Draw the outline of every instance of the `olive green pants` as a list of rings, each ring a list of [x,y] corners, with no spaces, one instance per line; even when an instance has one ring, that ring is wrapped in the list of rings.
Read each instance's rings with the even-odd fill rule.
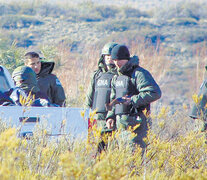
[[[141,114],[138,116],[121,115],[117,115],[116,118],[116,123],[117,129],[120,129],[121,133],[121,138],[127,143],[128,143],[134,147],[134,145],[138,145],[143,149],[145,149],[146,145],[144,141],[143,140],[147,135],[148,126],[147,119],[144,115],[145,114]],[[140,124],[140,126],[139,126],[133,130],[133,133],[135,133],[135,137],[131,138],[131,131],[129,130],[130,126],[132,128],[136,126],[136,125]]]

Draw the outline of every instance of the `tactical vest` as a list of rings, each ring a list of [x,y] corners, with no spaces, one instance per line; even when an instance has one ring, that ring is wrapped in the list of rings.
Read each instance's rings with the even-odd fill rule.
[[[105,104],[110,102],[111,85],[111,81],[114,75],[113,73],[109,72],[105,73],[100,73],[100,74],[95,80],[95,91],[94,95],[92,108],[93,110],[97,109],[97,113],[105,113],[106,111]]]
[[[132,96],[133,95],[138,94],[138,90],[137,92],[135,85],[132,82],[130,77],[123,75],[119,76],[118,76],[115,83],[116,98],[118,98],[122,97],[126,95]],[[131,105],[120,104],[116,104],[115,107],[115,113],[116,115],[121,114],[129,114],[132,107]]]
[[[190,117],[197,119],[197,118],[201,118],[205,120],[207,119],[207,110],[206,106],[207,102],[207,80],[205,80],[202,84],[199,91],[198,96],[200,97],[202,94],[202,98],[200,102],[199,100],[199,104],[194,104],[194,105],[191,112]]]

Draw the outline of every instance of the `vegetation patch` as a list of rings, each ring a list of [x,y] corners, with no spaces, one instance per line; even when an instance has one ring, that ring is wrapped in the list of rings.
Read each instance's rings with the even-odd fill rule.
[[[36,18],[32,17],[34,16],[17,15],[8,15],[6,16],[1,16],[0,19],[0,27],[6,29],[12,29],[23,28],[27,28],[31,26],[32,25],[36,26],[43,25],[44,23]]]
[[[173,18],[169,20],[168,21],[169,25],[179,25],[177,26],[182,25],[182,26],[197,25],[198,24],[197,20],[193,18]]]

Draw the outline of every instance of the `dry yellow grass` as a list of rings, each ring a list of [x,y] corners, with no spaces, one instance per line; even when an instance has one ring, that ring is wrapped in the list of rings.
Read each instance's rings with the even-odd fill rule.
[[[147,145],[143,156],[140,148],[138,147],[132,151],[130,145],[125,143],[125,139],[121,137],[119,131],[114,133],[108,140],[108,149],[95,157],[98,140],[100,137],[100,130],[95,130],[88,137],[94,141],[82,140],[84,141],[73,140],[68,136],[63,136],[53,139],[47,136],[47,132],[43,129],[39,128],[34,132],[34,136],[27,140],[18,138],[18,130],[11,128],[5,128],[1,127],[0,136],[0,179],[62,179],[205,179],[207,176],[207,144],[205,144],[205,135],[199,131],[185,131],[185,135],[181,133],[180,128],[186,129],[180,121],[181,125],[174,121],[174,117],[167,112],[164,107],[158,116],[151,117],[154,122],[157,118],[165,123],[168,118],[172,121],[170,126],[176,133],[176,137],[170,130],[166,124],[161,124],[157,127],[156,131],[150,130],[145,141]],[[167,134],[164,137],[163,132]]]

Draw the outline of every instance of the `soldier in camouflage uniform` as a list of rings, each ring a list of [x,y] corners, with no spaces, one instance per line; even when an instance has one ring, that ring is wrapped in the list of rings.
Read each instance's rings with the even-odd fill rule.
[[[29,52],[25,54],[25,62],[24,62],[26,66],[30,67],[34,70],[37,75],[37,79],[38,85],[41,91],[45,93],[48,97],[51,102],[60,106],[64,106],[66,97],[65,96],[64,90],[59,80],[52,72],[54,68],[55,63],[53,62],[48,62],[40,61],[40,58],[38,53],[34,52]]]
[[[112,77],[116,74],[116,68],[114,63],[111,58],[111,53],[112,49],[118,44],[112,42],[105,44],[105,45],[102,50],[101,56],[98,63],[98,70],[95,71],[91,79],[91,82],[89,86],[88,91],[86,98],[86,105],[87,107],[92,109],[93,110],[98,110],[96,111],[95,120],[96,118],[98,128],[101,128],[103,133],[108,131],[106,127],[105,116],[106,118],[107,111],[105,105],[107,102],[108,104],[110,99],[111,85],[111,81]],[[105,146],[104,144],[101,146]]]
[[[99,127],[104,127],[105,125],[105,119],[107,112],[105,106],[105,104],[109,102],[110,96],[111,87],[110,85],[112,77],[115,75],[116,71],[115,65],[113,61],[111,59],[111,51],[113,47],[117,45],[116,43],[108,43],[103,47],[101,57],[98,63],[98,70],[95,71],[92,77],[91,82],[89,86],[87,95],[86,100],[86,106],[92,109],[92,110],[96,110],[97,108],[97,113],[95,118],[97,121]]]
[[[205,79],[201,85],[198,95],[198,97],[202,97],[202,99],[197,103],[199,104],[194,104],[191,112],[190,117],[194,119],[199,119],[203,122],[203,126],[201,130],[201,131],[205,133],[206,137],[207,140],[207,105],[206,107],[207,103],[207,79]],[[207,67],[206,65],[206,69],[207,71]],[[207,144],[207,141],[206,142]]]
[[[117,68],[118,74],[113,77],[111,84],[111,101],[118,98],[123,100],[118,104],[114,105],[111,111],[108,112],[106,119],[106,124],[108,128],[112,128],[116,122],[117,129],[120,129],[124,137],[125,141],[130,142],[134,148],[134,144],[138,144],[144,149],[146,145],[142,139],[147,135],[148,124],[147,119],[143,112],[146,108],[149,112],[149,105],[154,101],[158,100],[161,96],[161,91],[158,85],[155,81],[152,76],[148,71],[143,68],[139,66],[139,60],[137,56],[130,57],[129,49],[124,45],[118,45],[113,48],[111,55]],[[141,125],[133,131],[136,135],[131,141],[130,134],[128,128],[135,126],[139,124]]]

